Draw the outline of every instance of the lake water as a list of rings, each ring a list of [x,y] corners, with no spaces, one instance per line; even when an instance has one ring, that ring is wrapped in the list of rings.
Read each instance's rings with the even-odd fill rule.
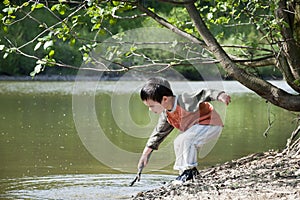
[[[0,199],[126,199],[139,192],[157,187],[169,182],[177,176],[176,172],[172,168],[174,158],[172,150],[172,140],[176,137],[177,131],[173,132],[161,146],[160,150],[154,153],[141,181],[132,187],[127,187],[135,176],[137,161],[150,133],[157,120],[157,116],[149,112],[139,99],[137,92],[143,82],[124,82],[0,82],[0,155],[1,159],[0,174]],[[269,149],[282,149],[295,126],[292,122],[296,115],[271,105],[238,83],[233,81],[227,82],[171,82],[176,93],[192,90],[203,87],[223,89],[232,95],[232,103],[227,107],[219,103],[213,103],[224,120],[225,126],[219,140],[207,157],[198,160],[200,169],[241,157],[250,153],[265,151]],[[262,136],[268,125],[268,119],[275,122],[266,137]],[[288,88],[283,81],[273,82],[283,88]]]

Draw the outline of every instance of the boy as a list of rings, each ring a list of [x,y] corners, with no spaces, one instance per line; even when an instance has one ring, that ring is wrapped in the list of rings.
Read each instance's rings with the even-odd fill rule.
[[[138,164],[139,169],[143,168],[148,162],[151,154],[153,150],[157,150],[160,144],[169,134],[174,128],[178,128],[181,132],[174,141],[174,148],[176,159],[174,166],[174,170],[179,170],[179,175],[176,179],[177,182],[182,183],[195,177],[199,173],[196,167],[197,165],[197,150],[210,141],[218,138],[222,130],[223,124],[221,118],[208,101],[218,100],[228,105],[231,97],[222,91],[211,90],[202,90],[196,93],[192,94],[183,93],[182,95],[174,95],[172,90],[168,81],[162,78],[150,78],[140,91],[140,96],[144,104],[153,112],[160,115],[157,126],[156,127],[149,138]]]

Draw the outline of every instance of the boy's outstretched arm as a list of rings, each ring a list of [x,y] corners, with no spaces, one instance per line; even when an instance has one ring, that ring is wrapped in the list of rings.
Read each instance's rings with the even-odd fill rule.
[[[151,154],[153,150],[153,149],[150,148],[146,146],[140,159],[138,165],[138,170],[137,174],[135,178],[131,183],[129,186],[133,186],[136,181],[140,181],[141,176],[143,168],[145,167],[149,160]]]
[[[226,104],[227,106],[231,101],[231,97],[227,94],[224,92],[222,92],[218,95],[217,100],[218,100]]]
[[[138,163],[138,169],[144,168],[148,163],[150,156],[153,151],[153,149],[149,147],[146,146],[144,149],[142,154]]]

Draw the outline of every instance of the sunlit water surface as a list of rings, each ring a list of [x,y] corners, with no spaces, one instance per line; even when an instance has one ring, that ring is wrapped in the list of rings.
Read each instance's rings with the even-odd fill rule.
[[[8,189],[4,194],[0,194],[0,199],[39,199],[37,200],[54,199],[70,200],[89,199],[109,200],[118,199],[128,199],[135,195],[139,192],[148,190],[171,183],[170,182],[175,176],[167,175],[151,175],[149,174],[143,175],[141,180],[130,187],[129,185],[135,176],[131,174],[110,174],[88,175],[80,174],[82,175],[62,175],[56,176],[34,177],[30,177],[0,180],[1,187],[5,187]]]

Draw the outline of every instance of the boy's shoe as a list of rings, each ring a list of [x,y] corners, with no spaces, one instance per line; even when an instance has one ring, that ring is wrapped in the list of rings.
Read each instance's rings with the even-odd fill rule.
[[[198,174],[199,176],[199,173],[197,169],[196,168],[195,166],[193,169],[188,169],[184,171],[181,175],[177,177],[175,181],[171,182],[174,184],[181,184],[189,180],[190,180],[194,179]]]

